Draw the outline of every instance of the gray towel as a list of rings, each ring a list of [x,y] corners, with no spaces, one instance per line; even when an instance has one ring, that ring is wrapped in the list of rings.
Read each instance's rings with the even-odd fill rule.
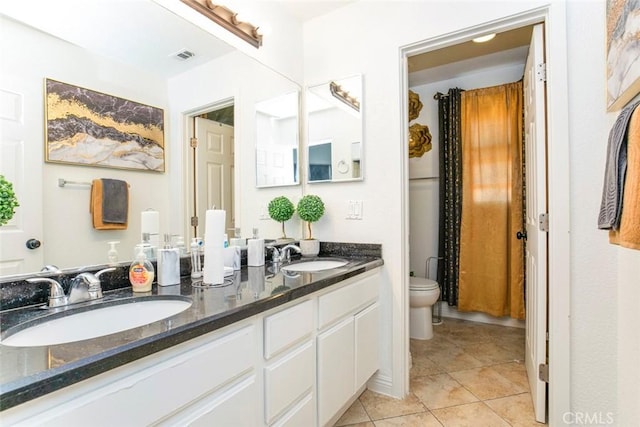
[[[640,101],[624,108],[618,117],[609,135],[605,173],[601,205],[598,220],[598,229],[619,229],[622,204],[622,195],[627,165],[627,131],[630,118],[634,110],[640,103]]]
[[[126,182],[121,180],[107,179],[102,178],[103,193],[102,214],[102,220],[104,223],[127,224],[128,208],[128,187]]]

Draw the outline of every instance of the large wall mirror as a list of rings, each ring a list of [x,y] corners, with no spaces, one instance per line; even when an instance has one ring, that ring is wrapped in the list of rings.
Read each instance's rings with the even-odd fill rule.
[[[299,92],[295,91],[256,103],[256,187],[286,186],[299,184]]]
[[[334,80],[321,84],[308,87],[306,93],[306,104],[308,135],[307,157],[308,161],[308,182],[334,182],[363,180],[362,158],[363,146],[363,134],[362,113],[364,105],[362,98],[362,75],[355,75],[348,77]]]
[[[188,149],[191,128],[185,118],[203,112],[207,105],[219,107],[220,100],[232,100],[235,117],[233,150],[235,157],[234,171],[228,177],[233,194],[219,196],[229,201],[232,225],[242,227],[243,236],[257,226],[264,237],[276,237],[280,231],[278,222],[259,217],[260,209],[273,197],[284,194],[294,201],[300,197],[301,187],[256,189],[255,158],[255,105],[260,101],[299,91],[299,85],[151,0],[121,2],[115,7],[109,2],[83,2],[62,0],[55,2],[38,2],[38,14],[34,13],[29,3],[14,1],[0,4],[1,49],[4,61],[0,61],[0,95],[3,105],[16,105],[16,117],[0,117],[0,172],[13,182],[21,204],[12,222],[0,228],[0,279],[16,274],[33,274],[47,264],[74,270],[86,266],[107,263],[108,241],[118,241],[119,262],[133,259],[133,249],[141,236],[141,212],[150,207],[160,212],[160,232],[189,236],[193,183],[189,182]],[[165,122],[166,170],[161,173],[45,163],[43,157],[44,113],[43,88],[46,77],[164,109]],[[90,186],[83,184],[97,178],[124,179],[131,185],[128,230],[106,231],[93,229],[88,211]],[[41,247],[30,251],[24,244],[31,238],[39,239]],[[186,61],[178,55],[186,48],[196,54]],[[58,187],[59,178],[79,183]],[[106,31],[91,31],[98,20]],[[208,206],[209,200],[199,200],[199,206]],[[15,129],[22,133],[8,134]]]

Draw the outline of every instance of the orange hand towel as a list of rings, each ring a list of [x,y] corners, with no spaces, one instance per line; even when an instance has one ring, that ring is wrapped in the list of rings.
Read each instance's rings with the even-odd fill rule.
[[[104,179],[96,179],[92,181],[90,204],[90,212],[92,216],[93,227],[98,230],[122,230],[127,229],[128,209],[128,186],[126,182],[118,180]]]
[[[622,207],[620,225],[619,230],[610,230],[609,235],[610,243],[633,249],[640,249],[640,107],[636,107],[628,126],[627,155],[628,160],[622,200]]]

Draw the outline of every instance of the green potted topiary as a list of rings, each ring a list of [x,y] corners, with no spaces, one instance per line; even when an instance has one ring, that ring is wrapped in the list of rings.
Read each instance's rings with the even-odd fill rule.
[[[300,246],[303,256],[316,256],[319,252],[319,241],[313,238],[312,232],[311,223],[319,220],[323,216],[325,209],[324,204],[319,196],[313,195],[305,195],[298,201],[297,209],[298,214],[301,219],[307,222],[308,228],[308,237],[300,241]]]
[[[268,211],[270,218],[276,221],[281,222],[282,226],[282,236],[281,241],[294,240],[287,238],[285,230],[285,221],[289,220],[293,215],[295,211],[295,208],[293,204],[287,197],[283,196],[279,196],[270,201],[268,207]]]
[[[14,192],[12,183],[6,180],[4,176],[0,174],[0,226],[2,226],[9,222],[12,218],[14,214],[15,210],[19,205],[18,201]]]

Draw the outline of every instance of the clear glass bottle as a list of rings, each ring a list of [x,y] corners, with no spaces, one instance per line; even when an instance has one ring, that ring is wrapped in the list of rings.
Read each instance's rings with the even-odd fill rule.
[[[118,262],[118,252],[116,246],[116,245],[121,242],[117,241],[109,241],[111,242],[107,242],[110,247],[107,254],[109,263],[111,265],[116,265]]]
[[[193,237],[190,247],[191,253],[191,263],[192,267],[191,278],[194,279],[199,279],[203,276],[201,260],[200,253],[200,249],[202,245],[198,238]]]

